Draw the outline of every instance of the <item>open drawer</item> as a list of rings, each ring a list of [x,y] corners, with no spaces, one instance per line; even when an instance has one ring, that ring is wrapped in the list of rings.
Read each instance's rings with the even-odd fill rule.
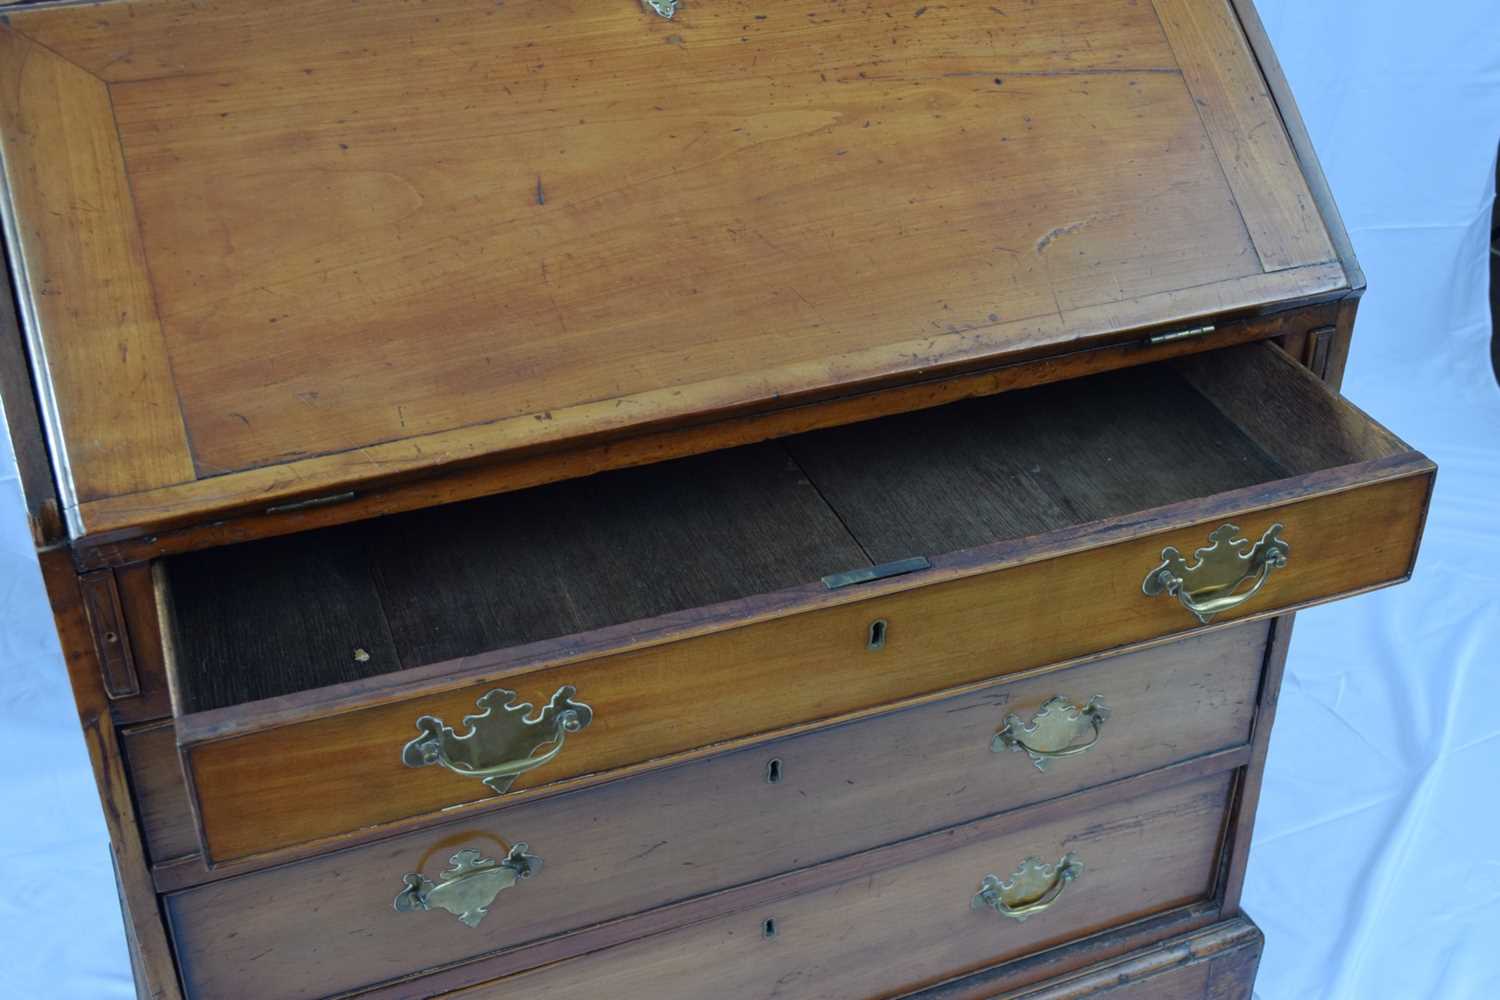
[[[606,779],[743,742],[841,720],[1007,674],[1312,604],[1400,581],[1411,573],[1435,468],[1271,345],[1256,344],[724,452],[316,532],[172,557],[157,565],[182,755],[206,860],[215,864]]]

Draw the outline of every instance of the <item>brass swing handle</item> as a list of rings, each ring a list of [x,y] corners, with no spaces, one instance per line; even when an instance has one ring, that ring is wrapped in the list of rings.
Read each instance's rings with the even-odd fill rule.
[[[1045,771],[1049,760],[1071,757],[1086,753],[1099,742],[1104,724],[1110,717],[1110,710],[1099,695],[1095,695],[1081,709],[1062,696],[1050,698],[1027,723],[1015,714],[1007,715],[1004,727],[991,739],[992,752],[1014,751],[1026,752],[1038,770]],[[1075,742],[1081,723],[1087,721],[1092,734],[1079,742]]]
[[[581,731],[593,720],[592,708],[572,699],[577,690],[569,684],[559,688],[537,716],[531,717],[532,704],[515,702],[516,693],[507,689],[494,689],[476,700],[481,712],[463,718],[467,731],[461,734],[434,716],[424,716],[415,721],[420,735],[403,746],[402,761],[410,768],[439,765],[464,776],[477,777],[499,795],[507,791],[518,776],[549,763],[563,751],[568,734]],[[535,751],[550,743],[551,748],[539,754]]]
[[[429,911],[436,908],[447,910],[469,927],[477,927],[500,892],[541,871],[542,859],[530,854],[526,843],[515,843],[504,860],[497,862],[471,849],[462,850],[452,856],[449,869],[435,882],[416,872],[403,876],[405,887],[395,898],[394,907],[397,912]]]
[[[1069,884],[1079,878],[1083,872],[1083,866],[1074,853],[1068,853],[1054,865],[1045,863],[1035,856],[1026,858],[1007,881],[992,874],[986,875],[971,905],[973,909],[990,908],[1000,915],[1021,922],[1055,904]]]
[[[1273,571],[1287,566],[1290,546],[1280,535],[1284,525],[1272,524],[1254,545],[1239,535],[1239,527],[1227,523],[1211,533],[1209,546],[1195,550],[1191,564],[1173,545],[1162,549],[1162,563],[1149,572],[1142,585],[1143,593],[1150,598],[1164,593],[1175,598],[1203,624],[1209,623],[1213,617],[1237,607],[1254,597],[1263,587]],[[1247,590],[1239,590],[1245,583],[1254,580]]]

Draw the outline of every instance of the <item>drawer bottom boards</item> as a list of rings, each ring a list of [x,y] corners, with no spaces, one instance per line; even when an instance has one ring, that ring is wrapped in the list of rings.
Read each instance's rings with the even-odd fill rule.
[[[898,995],[1212,896],[1215,889],[1221,837],[1231,799],[1232,773],[1220,773],[1135,797],[1106,799],[1107,788],[1072,797],[1065,817],[1026,823],[1026,809],[1008,823],[971,824],[907,843],[922,853],[853,879],[501,979],[463,992],[464,1000],[614,1000],[688,998],[826,1000]],[[1009,879],[1028,857],[1055,864],[1070,854],[1082,865],[1081,875],[1064,884],[1040,875],[1044,896],[1057,892],[1052,905],[1022,920],[1002,915],[975,900],[987,875]]]

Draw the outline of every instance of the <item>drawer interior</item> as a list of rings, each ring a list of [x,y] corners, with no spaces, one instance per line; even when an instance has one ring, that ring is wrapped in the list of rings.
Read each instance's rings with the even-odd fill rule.
[[[1406,452],[1408,448],[1268,344],[1255,344],[629,470],[308,533],[170,557],[158,565],[178,715],[203,712],[804,585],[844,571],[1015,539]]]

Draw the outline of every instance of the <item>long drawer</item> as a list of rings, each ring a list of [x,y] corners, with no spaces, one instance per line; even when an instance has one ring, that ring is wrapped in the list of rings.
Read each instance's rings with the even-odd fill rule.
[[[1316,603],[1405,579],[1415,556],[1434,468],[1272,346],[1259,344],[801,437],[753,448],[309,535],[177,557],[161,566],[182,750],[206,859],[214,864],[405,823],[505,794],[604,780],[726,746],[837,721],[995,677]]]
[[[960,696],[593,788],[523,803],[381,842],[166,896],[185,983],[196,997],[224,996],[239,990],[260,998],[309,998],[367,986],[810,865],[1235,746],[1248,738],[1269,627],[1252,623],[1136,653],[984,687]],[[408,872],[436,880],[457,851],[473,849],[496,861],[518,840],[544,862],[542,872],[503,894],[473,928],[446,912],[397,913],[391,904]]]
[[[914,994],[903,1000],[1110,1000],[1250,1000],[1265,939],[1252,921],[1242,915],[1141,948],[1128,954],[1038,982],[1035,975],[1037,966],[1054,961],[1056,953],[1034,956]],[[1031,984],[997,992],[993,980],[998,977]]]
[[[1223,773],[1136,798],[1109,803],[1097,792],[1079,800],[1080,811],[1064,819],[983,833],[945,845],[936,837],[931,853],[840,883],[509,977],[458,994],[468,1000],[589,1000],[602,996],[626,1000],[714,998],[725,1000],[828,1000],[895,995],[1204,898],[1213,893],[1221,831],[1229,802],[1230,776]]]

